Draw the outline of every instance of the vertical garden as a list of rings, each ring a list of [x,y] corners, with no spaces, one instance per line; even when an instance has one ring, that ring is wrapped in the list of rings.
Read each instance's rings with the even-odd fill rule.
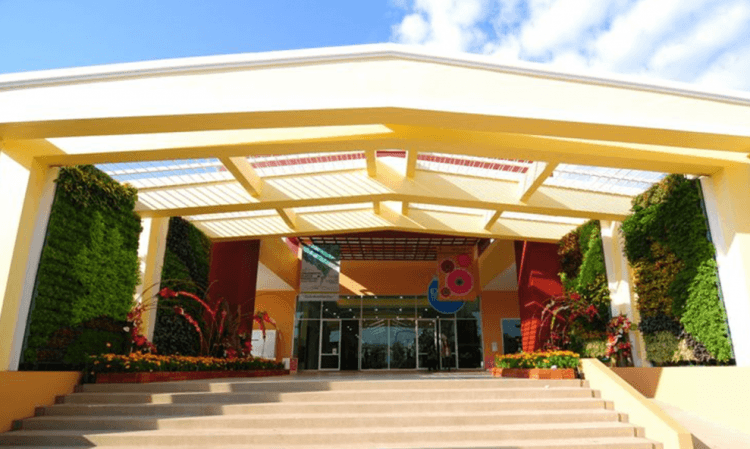
[[[707,364],[732,362],[733,356],[726,314],[720,294],[715,254],[703,208],[699,182],[680,175],[670,175],[633,200],[632,213],[622,224],[625,252],[634,274],[635,293],[639,296],[637,305],[641,318],[639,328],[644,336],[648,358],[656,365],[694,363]]]
[[[161,282],[161,286],[175,290],[186,291],[202,297],[209,289],[209,279],[211,243],[207,236],[187,221],[179,217],[170,218]],[[178,305],[186,309],[191,316],[201,320],[202,314],[199,304],[191,301],[182,301],[172,298],[161,298],[154,334],[154,342],[160,354],[197,355],[200,347],[199,336],[196,330],[186,319],[175,312],[173,306]]]
[[[564,287],[566,301],[554,303],[567,308],[558,312],[554,308],[549,310],[568,320],[567,330],[569,341],[568,345],[570,349],[581,354],[585,357],[595,357],[604,358],[606,349],[606,326],[610,319],[610,296],[607,281],[599,220],[592,220],[580,226],[563,237],[559,243],[558,255],[561,269],[560,278]]]
[[[82,365],[88,354],[112,351],[125,352],[128,342],[126,317],[132,306],[134,290],[139,281],[138,242],[141,229],[140,219],[134,211],[137,193],[136,189],[122,185],[91,165],[61,168],[36,279],[22,357],[22,367],[28,369],[71,367]]]

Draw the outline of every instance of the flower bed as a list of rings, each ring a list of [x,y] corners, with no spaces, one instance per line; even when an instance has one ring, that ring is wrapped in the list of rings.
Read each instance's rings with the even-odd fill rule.
[[[195,357],[173,355],[160,355],[137,353],[127,355],[105,354],[90,357],[87,374],[96,375],[96,382],[151,382],[169,380],[179,380],[233,377],[252,377],[285,374],[289,372],[283,369],[283,365],[274,361],[252,357],[236,358]]]
[[[101,373],[96,375],[95,383],[143,383],[207,379],[224,378],[270,377],[289,374],[289,370],[281,369],[261,369],[249,371],[203,371],[157,372],[110,373]]]
[[[493,377],[506,377],[540,379],[574,379],[579,365],[580,356],[570,351],[547,351],[540,352],[500,355],[495,355],[495,367],[492,371]]]

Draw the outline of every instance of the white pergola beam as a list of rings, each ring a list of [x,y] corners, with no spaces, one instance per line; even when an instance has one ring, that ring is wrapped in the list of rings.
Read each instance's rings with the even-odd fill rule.
[[[418,151],[414,148],[409,148],[406,152],[406,178],[413,179],[415,175],[418,155]]]
[[[376,150],[369,149],[365,151],[367,173],[371,178],[376,176],[377,172],[377,163]]]
[[[555,162],[545,162],[535,161],[524,175],[524,176],[519,184],[519,201],[524,202],[525,203],[542,185],[547,178],[552,175],[559,163]]]
[[[261,194],[263,182],[262,180],[250,163],[245,157],[225,157],[219,159],[225,167],[251,196],[257,197]]]
[[[503,211],[499,210],[498,210],[491,216],[485,224],[484,229],[489,230],[491,229],[501,216]]]
[[[348,172],[309,174],[296,176],[292,178],[267,179],[262,194],[256,198],[235,194],[230,203],[228,186],[211,196],[215,189],[205,190],[201,186],[141,192],[137,212],[145,217],[170,216],[185,216],[231,212],[286,209],[309,206],[397,201],[491,210],[501,210],[558,216],[620,220],[630,213],[630,197],[549,186],[540,186],[536,194],[524,204],[517,199],[517,182],[418,170],[414,179],[409,181],[386,164],[379,161],[377,178],[370,178],[364,170]],[[171,198],[183,198],[183,205],[174,207]],[[237,187],[233,191],[243,191]]]
[[[297,229],[297,214],[291,209],[277,208],[276,210],[278,214],[283,220],[288,227],[293,230]]]
[[[351,232],[366,232],[380,230],[392,230],[487,238],[522,239],[537,241],[554,242],[573,229],[575,225],[527,220],[499,219],[490,230],[485,230],[482,217],[446,212],[412,209],[408,217],[383,204],[379,215],[368,209],[325,212],[315,212],[298,214],[296,236],[329,235]],[[215,221],[200,221],[199,226],[215,235],[215,240],[220,241],[289,236],[289,230],[280,217],[251,217],[243,220],[233,220],[229,222]]]

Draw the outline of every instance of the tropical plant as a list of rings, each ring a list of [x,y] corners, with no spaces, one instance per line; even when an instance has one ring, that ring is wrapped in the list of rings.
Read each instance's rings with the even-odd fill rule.
[[[610,358],[613,365],[620,366],[632,366],[632,348],[629,339],[629,332],[632,326],[630,321],[625,315],[621,314],[610,320],[607,326],[607,347],[606,356]]]
[[[552,297],[541,311],[541,320],[539,326],[539,339],[542,340],[545,334],[549,336],[543,344],[543,350],[560,350],[568,347],[570,343],[568,332],[572,324],[578,320],[583,319],[589,322],[599,315],[596,307],[592,304],[587,303],[581,296],[575,293]]]

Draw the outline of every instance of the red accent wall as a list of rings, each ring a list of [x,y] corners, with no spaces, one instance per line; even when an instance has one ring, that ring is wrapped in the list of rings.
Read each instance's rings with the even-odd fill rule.
[[[254,313],[255,298],[260,244],[260,240],[247,240],[249,241],[226,242],[216,242],[212,245],[210,273],[209,278],[211,285],[210,290],[211,298],[225,298],[233,311],[240,304],[243,315],[247,313]]]
[[[518,275],[518,290],[522,336],[522,343],[524,352],[530,352],[540,349],[542,342],[549,337],[548,332],[539,336],[539,326],[541,313],[548,299],[563,293],[563,288],[559,277],[560,267],[557,253],[558,245],[550,243],[515,241],[515,250]]]

